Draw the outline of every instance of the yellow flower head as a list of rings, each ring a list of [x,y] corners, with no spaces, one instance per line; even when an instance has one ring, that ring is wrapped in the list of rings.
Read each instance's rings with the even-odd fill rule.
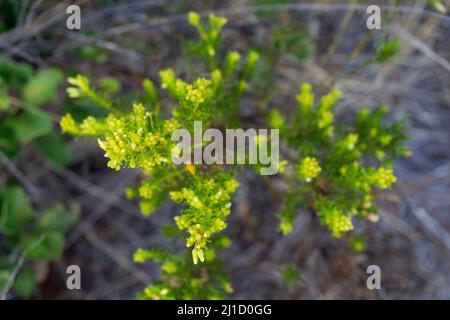
[[[289,219],[283,219],[280,224],[279,226],[280,232],[284,235],[286,235],[293,231],[293,224],[291,220]]]
[[[80,130],[79,125],[76,123],[71,114],[66,114],[65,117],[64,115],[60,121],[60,124],[62,132],[69,133],[75,135],[79,134]]]
[[[302,113],[306,113],[310,111],[312,108],[314,104],[314,95],[312,91],[312,85],[308,83],[304,83],[301,87],[299,91],[299,93],[296,97],[296,99],[299,105],[302,112]]]
[[[396,182],[397,178],[396,178],[392,169],[388,169],[383,167],[380,167],[375,173],[373,177],[374,179],[375,184],[382,189],[386,189],[390,188],[392,184]]]
[[[211,84],[211,80],[204,79],[200,79],[196,80],[194,84],[186,86],[187,92],[186,96],[186,100],[190,101],[195,104],[200,104],[204,102],[209,96],[210,92],[209,88]]]
[[[298,165],[297,173],[299,178],[308,182],[317,177],[320,172],[321,172],[321,168],[318,161],[315,158],[311,157],[306,157],[301,161],[299,167]]]

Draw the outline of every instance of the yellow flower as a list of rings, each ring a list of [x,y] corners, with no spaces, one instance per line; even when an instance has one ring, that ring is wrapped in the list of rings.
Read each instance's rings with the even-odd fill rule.
[[[198,13],[192,11],[188,13],[188,21],[191,25],[196,26],[198,26],[200,23],[200,17]]]
[[[373,177],[375,184],[382,189],[386,189],[390,188],[392,184],[396,182],[397,180],[392,169],[386,169],[388,168],[380,167],[375,173]]]
[[[161,269],[167,274],[173,274],[177,272],[177,266],[174,262],[168,261],[170,262],[164,262],[166,263],[162,264]]]
[[[335,204],[325,199],[321,199],[318,203],[317,209],[321,223],[325,225],[329,228],[331,232],[334,237],[340,237],[346,232],[353,230],[353,225],[351,220],[351,216],[342,212]]]
[[[211,82],[210,80],[202,79],[202,78],[195,81],[194,84],[186,86],[187,93],[186,96],[186,100],[190,101],[197,105],[202,103],[208,98],[210,94],[209,89]]]
[[[343,95],[341,91],[339,89],[335,88],[328,94],[322,97],[321,99],[319,108],[322,110],[328,110],[335,106],[342,96]]]
[[[286,235],[293,231],[293,225],[292,221],[291,221],[287,219],[283,219],[280,224],[279,227],[280,230],[283,235]]]
[[[186,166],[186,170],[193,175],[195,175],[196,168],[195,167],[193,164],[187,164]]]
[[[64,115],[60,121],[60,124],[62,132],[69,133],[74,135],[78,135],[80,133],[80,129],[78,124],[76,123],[71,114],[66,114],[65,117]]]
[[[270,113],[269,114],[269,123],[272,128],[274,128],[278,129],[283,126],[285,122],[283,117],[280,112],[276,109],[272,109]]]
[[[321,168],[318,161],[315,158],[311,157],[307,157],[303,159],[298,167],[297,173],[299,178],[308,182],[309,182],[313,179],[318,176],[318,175],[321,171]]]
[[[306,113],[311,110],[314,104],[314,95],[312,91],[312,87],[310,83],[305,83],[301,86],[299,94],[295,97],[299,105],[302,112]]]

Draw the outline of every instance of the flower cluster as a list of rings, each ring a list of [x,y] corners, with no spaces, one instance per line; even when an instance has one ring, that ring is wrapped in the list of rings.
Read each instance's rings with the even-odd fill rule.
[[[104,108],[110,110],[114,108],[113,103],[104,97],[91,87],[89,79],[85,75],[78,74],[77,76],[68,78],[68,82],[71,86],[67,88],[67,93],[70,98],[80,98],[85,96],[89,98]]]
[[[208,24],[202,24],[200,17],[197,13],[193,12],[189,12],[188,17],[188,22],[195,27],[199,33],[201,45],[198,46],[200,54],[207,59],[216,56],[218,47],[220,43],[221,39],[221,31],[224,26],[227,22],[227,19],[223,17],[219,17],[213,14],[209,14]]]
[[[392,184],[396,182],[396,178],[394,174],[392,169],[383,167],[382,167],[377,170],[373,176],[374,182],[378,187],[382,189],[386,189],[390,188]]]
[[[279,129],[282,136],[286,136],[292,148],[296,148],[300,159],[296,172],[300,181],[305,183],[291,182],[289,191],[285,200],[285,208],[277,215],[280,219],[280,231],[284,234],[293,231],[293,222],[299,207],[314,209],[320,217],[320,221],[330,229],[333,236],[338,237],[353,229],[352,216],[368,216],[376,211],[371,194],[374,188],[387,189],[396,181],[392,167],[394,157],[408,154],[402,143],[405,139],[402,120],[386,126],[382,121],[389,109],[383,106],[371,111],[363,107],[356,116],[355,124],[334,124],[335,112],[334,108],[342,97],[341,90],[335,89],[325,95],[316,103],[311,84],[303,84],[300,88],[297,100],[299,107],[291,122],[287,123],[279,111],[273,109],[269,114],[269,122]],[[372,159],[371,163],[378,163],[377,167],[364,164],[368,159]],[[320,173],[320,178],[311,183]]]
[[[195,81],[194,84],[186,86],[186,99],[195,105],[198,105],[204,102],[205,102],[205,100],[211,96],[210,90],[211,82],[211,81],[206,79],[200,78]]]
[[[166,250],[152,249],[138,249],[134,255],[134,261],[138,263],[143,263],[150,260],[161,265],[161,269],[162,277],[148,286],[140,293],[139,298],[156,300],[163,299],[223,299],[225,296],[233,291],[230,281],[223,271],[222,263],[215,258],[215,251],[229,247],[230,241],[226,236],[220,236],[211,239],[212,246],[201,253],[204,263],[199,267],[185,261],[191,258],[184,253],[176,254]]]
[[[203,251],[212,235],[223,230],[226,226],[225,218],[230,214],[231,204],[231,197],[238,185],[230,173],[222,171],[217,171],[212,175],[204,176],[204,174],[195,175],[191,178],[193,182],[190,187],[177,191],[170,192],[170,197],[177,203],[185,204],[188,207],[183,210],[181,215],[174,218],[179,229],[188,231],[189,235],[186,242],[188,247],[193,247],[192,253],[195,264],[199,260],[203,262],[204,258]]]
[[[99,145],[105,152],[105,156],[109,158],[108,166],[114,169],[118,170],[123,167],[134,168],[139,168],[145,170],[149,170],[154,167],[170,163],[170,150],[176,145],[171,139],[171,134],[178,126],[176,120],[165,120],[159,121],[141,105],[139,104],[133,106],[132,112],[128,115],[122,116],[113,116],[107,119],[111,133],[98,140]]]
[[[76,136],[94,136],[92,137],[104,136],[108,131],[108,121],[103,121],[105,120],[95,118],[91,116],[86,117],[81,123],[77,123],[74,119],[71,114],[67,114],[61,118],[60,124],[62,132],[70,134]]]
[[[176,78],[175,74],[173,70],[169,68],[169,69],[162,70],[159,74],[161,79],[161,88],[162,88],[168,91],[168,93],[172,95],[175,99],[181,100],[185,98],[186,94],[186,89],[187,85],[182,79]]]
[[[311,157],[305,157],[300,163],[298,167],[297,173],[299,178],[306,181],[307,182],[311,182],[312,179],[316,178],[321,171],[321,168],[318,162],[315,158]]]
[[[321,223],[327,226],[330,230],[333,236],[338,237],[342,236],[345,232],[352,231],[353,227],[350,214],[346,214],[340,210],[338,206],[333,202],[326,199],[319,199],[318,203],[316,208],[320,219]]]
[[[186,243],[192,249],[192,259],[196,265],[198,261],[204,262],[213,235],[223,230],[226,226],[225,220],[231,210],[231,197],[238,185],[231,174],[219,168],[198,171],[194,165],[176,166],[171,163],[171,156],[176,145],[171,139],[172,132],[179,127],[193,129],[193,121],[202,121],[205,127],[212,119],[216,120],[231,114],[235,117],[240,98],[248,86],[248,81],[259,58],[256,52],[250,51],[247,56],[245,62],[241,63],[241,54],[234,51],[228,52],[223,60],[216,55],[220,42],[220,31],[227,20],[210,14],[207,24],[200,23],[200,17],[194,13],[189,13],[188,21],[195,26],[200,36],[199,44],[210,69],[210,79],[198,78],[189,83],[177,77],[171,68],[159,72],[161,80],[161,88],[177,101],[177,106],[172,109],[172,119],[162,119],[159,113],[160,105],[159,96],[153,83],[147,78],[143,83],[146,105],[139,103],[134,104],[131,111],[126,110],[117,103],[106,99],[106,95],[96,91],[85,76],[80,75],[69,79],[68,95],[73,98],[87,98],[108,110],[108,114],[102,118],[89,116],[77,122],[70,113],[61,119],[61,127],[64,132],[77,136],[90,136],[98,138],[98,144],[109,160],[108,166],[116,170],[123,168],[140,168],[146,177],[138,187],[127,189],[127,197],[139,199],[142,213],[147,216],[154,212],[161,203],[169,197],[176,202],[186,206],[175,220],[178,228],[188,232]]]
[[[170,110],[172,116],[168,119],[162,117],[170,112],[160,112],[161,102],[155,85],[149,79],[143,82],[144,97],[129,110],[119,108],[122,104],[105,99],[105,95],[96,92],[85,77],[79,76],[70,79],[69,95],[74,98],[87,97],[109,111],[103,118],[87,117],[78,123],[69,113],[60,121],[63,131],[76,136],[94,136],[109,159],[108,166],[117,170],[124,168],[140,168],[144,176],[140,186],[126,190],[128,198],[138,198],[144,216],[153,213],[163,201],[169,198],[183,207],[176,217],[174,229],[165,235],[186,234],[186,245],[193,250],[177,254],[164,250],[137,250],[134,261],[141,263],[150,260],[160,264],[162,277],[147,287],[140,297],[155,299],[180,299],[221,297],[232,290],[229,282],[220,270],[220,262],[215,258],[217,249],[221,249],[230,244],[219,233],[227,227],[226,220],[231,211],[232,196],[238,186],[233,173],[219,166],[172,165],[170,159],[176,145],[171,139],[172,131],[181,127],[193,130],[194,121],[202,121],[205,128],[212,122],[227,127],[238,126],[241,120],[239,107],[242,96],[251,86],[251,77],[258,65],[259,54],[250,50],[246,56],[233,50],[220,55],[221,31],[227,20],[210,14],[207,22],[202,23],[199,14],[189,13],[188,20],[198,31],[199,39],[188,43],[194,59],[203,58],[207,69],[195,59],[195,64],[206,77],[198,78],[189,83],[178,77],[172,69],[160,70],[161,86],[176,102],[176,106]],[[405,138],[403,125],[401,121],[386,126],[382,121],[388,110],[385,106],[373,110],[361,109],[352,124],[341,124],[336,121],[336,107],[344,94],[336,87],[316,101],[312,85],[305,82],[300,88],[296,98],[298,107],[293,115],[289,114],[289,122],[279,109],[269,111],[269,125],[279,130],[287,156],[279,162],[280,172],[287,185],[282,211],[277,215],[280,220],[280,231],[284,234],[292,232],[296,215],[302,210],[313,210],[318,216],[321,223],[329,228],[333,236],[339,237],[353,229],[352,219],[356,216],[369,217],[376,210],[372,194],[374,188],[387,189],[396,181],[393,171],[393,161],[397,156],[408,154],[402,145]],[[262,142],[261,137],[257,137],[256,143]]]
[[[65,116],[61,121],[61,127],[63,131],[79,136],[97,136],[101,137],[98,141],[99,145],[105,152],[105,156],[109,158],[108,166],[114,169],[118,170],[123,167],[136,168],[147,170],[162,164],[166,164],[170,162],[170,150],[176,145],[171,139],[172,132],[179,127],[177,120],[158,120],[149,112],[145,108],[142,104],[134,104],[131,113],[127,115],[115,114],[109,114],[106,119],[97,119],[93,117],[88,117],[83,120],[81,124],[77,124],[70,114]]]

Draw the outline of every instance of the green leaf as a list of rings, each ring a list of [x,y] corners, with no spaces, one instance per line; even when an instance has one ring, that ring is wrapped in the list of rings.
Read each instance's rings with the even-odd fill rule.
[[[29,249],[28,253],[28,257],[33,260],[42,261],[55,261],[59,259],[61,255],[63,247],[64,241],[63,235],[58,232],[51,231],[43,234],[41,233],[37,233],[31,236],[27,236],[24,242],[25,247]],[[43,236],[42,241],[39,241],[41,236]]]
[[[25,102],[37,107],[47,102],[52,101],[56,97],[58,85],[62,82],[63,76],[61,72],[57,69],[49,69],[40,71],[33,77],[29,80],[23,89],[22,94],[23,99]]]
[[[8,92],[7,87],[2,78],[0,78],[0,111],[8,109],[10,104]]]
[[[33,70],[31,66],[27,64],[23,63],[17,63],[10,59],[4,56],[0,56],[0,78],[2,78],[4,82],[8,84],[8,88],[21,89],[27,81],[33,74]]]
[[[101,89],[105,92],[109,94],[113,94],[117,93],[121,90],[121,86],[120,82],[116,79],[112,77],[104,77],[100,79],[100,83],[99,84]]]
[[[0,121],[0,149],[6,156],[11,158],[12,157],[16,155],[20,148],[20,144],[16,141],[14,133],[10,128],[4,125],[4,124],[5,123]]]
[[[13,28],[16,26],[18,15],[18,5],[19,4],[14,1],[9,0],[5,0],[0,2],[0,22],[1,20],[5,30],[5,31]]]
[[[34,139],[34,144],[38,151],[56,165],[65,166],[70,162],[72,158],[72,154],[71,150],[69,146],[64,139],[64,138],[58,131],[53,131],[48,134],[44,136],[38,137],[35,141]]]
[[[0,195],[0,201],[1,205],[0,210],[0,230],[1,230],[8,234],[19,232],[19,228],[25,223],[29,221],[33,218],[34,213],[28,198],[22,188],[18,186],[13,186],[1,190]]]
[[[9,97],[6,92],[7,91],[1,91],[0,89],[0,110],[5,110],[9,108]]]
[[[400,40],[397,38],[393,38],[393,39],[382,42],[377,49],[377,50],[374,57],[374,61],[378,63],[383,63],[387,62],[393,58],[398,52],[400,50],[401,46]]]
[[[15,280],[14,288],[19,295],[24,298],[29,298],[32,296],[36,289],[36,276],[35,271],[31,268],[24,268],[18,275]]]
[[[281,278],[284,284],[288,286],[294,286],[301,278],[301,272],[297,266],[292,264],[284,265],[281,269]]]
[[[84,45],[78,50],[79,52],[79,56],[84,60],[90,61],[94,61],[98,63],[103,63],[107,61],[108,59],[108,55],[106,50],[102,48],[97,47],[93,45]]]
[[[0,270],[0,291],[1,293],[4,289],[7,283],[10,276],[10,272],[2,270]]]
[[[73,213],[67,210],[61,205],[58,205],[53,208],[45,211],[39,220],[39,227],[46,231],[55,231],[63,234],[66,233],[76,220],[76,215]]]
[[[41,111],[37,110],[27,110],[16,116],[11,116],[5,119],[5,125],[12,129],[17,140],[21,143],[25,143],[38,137],[48,134],[52,129],[52,123],[50,117],[45,113]]]

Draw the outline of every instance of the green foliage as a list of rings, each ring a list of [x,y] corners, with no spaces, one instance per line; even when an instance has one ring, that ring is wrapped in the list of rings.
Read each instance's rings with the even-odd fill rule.
[[[360,235],[354,235],[356,236],[351,236],[348,238],[348,242],[350,247],[354,252],[359,253],[364,251],[367,245],[364,236]]]
[[[108,59],[108,55],[106,50],[102,48],[100,48],[94,45],[83,45],[78,49],[76,53],[78,54],[81,59],[88,61],[93,61],[97,63],[105,63]]]
[[[288,57],[290,61],[300,63],[305,61],[313,56],[315,49],[314,44],[311,38],[308,25],[300,23],[294,20],[292,21],[287,17],[282,17],[276,21],[276,25],[272,26],[270,30],[269,37],[255,46],[261,57],[255,67],[253,82],[254,90],[261,98],[262,102],[270,103],[270,99],[276,99],[279,89],[278,84],[275,80],[278,66],[282,61],[283,57]],[[269,11],[263,12],[269,14]]]
[[[57,165],[65,165],[70,161],[71,153],[63,137],[58,131],[54,130],[51,115],[43,110],[43,105],[54,101],[63,76],[60,70],[52,68],[46,69],[35,72],[29,65],[15,62],[5,57],[0,57],[0,151],[12,159],[20,151],[23,145],[32,142],[42,155]],[[15,93],[20,93],[19,98]]]
[[[182,127],[193,130],[193,121],[200,120],[206,126],[213,122],[238,121],[236,115],[239,101],[248,86],[248,82],[258,58],[258,53],[251,51],[247,53],[245,61],[241,63],[241,54],[232,50],[225,54],[225,59],[220,59],[218,52],[221,38],[220,31],[226,19],[210,15],[207,23],[202,24],[198,15],[191,13],[188,20],[198,30],[200,40],[191,42],[192,46],[204,60],[210,74],[210,78],[198,78],[189,83],[177,77],[171,68],[160,71],[161,86],[177,103],[169,119],[162,118],[160,114],[161,104],[154,83],[147,78],[143,83],[143,94],[141,100],[147,104],[135,103],[129,111],[116,109],[116,104],[92,86],[86,76],[79,75],[69,79],[68,95],[72,98],[88,98],[110,112],[104,118],[91,116],[78,121],[69,113],[60,122],[62,131],[77,136],[97,137],[99,145],[109,159],[108,166],[117,170],[124,168],[140,168],[146,177],[139,187],[126,190],[129,198],[139,197],[142,214],[148,215],[154,212],[161,202],[168,198],[183,206],[181,214],[175,217],[176,226],[181,230],[187,232],[186,245],[193,248],[190,254],[170,254],[164,251],[145,251],[149,259],[162,264],[162,273],[176,276],[178,280],[157,282],[145,290],[143,297],[151,298],[204,297],[221,297],[223,292],[231,292],[231,286],[218,271],[219,262],[214,259],[217,246],[213,236],[226,227],[226,217],[230,214],[232,195],[239,184],[233,178],[234,174],[219,167],[202,168],[191,165],[175,166],[171,160],[173,152],[180,152],[174,147],[178,144],[171,140],[172,131]],[[143,251],[138,251],[136,255],[138,261],[142,260]],[[210,277],[204,278],[204,269],[211,273]],[[193,267],[200,261],[203,266],[198,268]],[[186,273],[193,275],[186,279]]]
[[[166,250],[150,249],[151,250],[139,249],[134,253],[134,261],[138,263],[142,263],[146,261],[152,261],[161,265],[161,278],[147,287],[139,294],[139,298],[144,299],[223,299],[233,291],[230,281],[223,271],[222,264],[215,256],[217,251],[226,248],[230,245],[230,240],[224,236],[220,236],[213,239],[211,247],[204,251],[204,262],[199,268],[191,263],[191,257],[185,253],[172,253]]]
[[[297,61],[301,62],[309,58],[313,54],[314,50],[313,44],[311,42],[308,30],[305,26],[298,26],[294,27],[289,24],[283,24],[278,27],[274,27],[272,34],[272,43],[271,49],[273,49],[277,52],[271,54],[275,56],[279,56],[283,54],[287,54],[293,56]]]
[[[0,236],[5,239],[4,246],[0,259],[0,293],[4,290],[9,280],[12,276],[12,271],[20,261],[22,256],[25,258],[26,264],[20,271],[13,283],[16,292],[23,297],[28,297],[32,296],[36,288],[35,272],[31,266],[31,262],[35,261],[48,262],[58,260],[61,256],[63,248],[64,239],[64,235],[75,221],[76,216],[61,205],[57,205],[54,207],[38,213],[33,208],[28,197],[22,188],[13,184],[0,189]]]
[[[301,272],[297,266],[292,264],[283,265],[280,271],[281,278],[284,284],[288,286],[288,287],[292,287],[296,285],[301,278]]]
[[[199,39],[188,41],[188,53],[195,58],[194,63],[198,66],[202,66],[202,62],[205,64],[210,75],[210,84],[201,80],[183,89],[183,82],[175,78],[171,69],[163,70],[160,74],[162,81],[162,86],[174,97],[178,97],[173,88],[178,86],[180,90],[189,90],[187,98],[196,98],[194,93],[203,91],[203,98],[207,100],[202,110],[197,110],[194,101],[189,101],[179,108],[186,114],[196,111],[188,121],[197,120],[210,121],[214,114],[214,121],[221,121],[237,127],[239,121],[237,114],[239,103],[244,93],[248,88],[250,78],[254,73],[260,55],[255,51],[249,50],[245,56],[236,51],[221,52],[220,48],[222,40],[220,31],[226,22],[226,18],[218,17],[213,14],[209,15],[208,22],[202,23],[200,16],[191,12],[188,16],[188,22],[195,27],[199,35]],[[203,61],[196,61],[199,56]],[[202,88],[201,83],[207,87]]]
[[[10,104],[10,100],[8,94],[6,86],[3,80],[0,80],[0,111],[8,109]]]
[[[54,101],[62,78],[62,73],[56,69],[45,69],[35,72],[28,64],[17,63],[5,57],[0,57],[0,152],[12,161],[25,144],[32,143],[41,154],[57,165],[64,165],[70,161],[71,153],[63,137],[58,131],[54,131],[51,116],[42,109],[44,105]],[[32,261],[54,261],[60,258],[62,252],[65,234],[74,221],[75,216],[60,205],[39,213],[34,210],[28,197],[22,188],[14,184],[8,184],[0,189],[0,236],[2,240],[2,250],[0,256],[0,293],[11,284],[18,295],[27,298],[32,296],[36,289],[35,273],[31,265]],[[15,279],[13,279],[12,271],[20,262],[22,255],[25,260],[25,264],[20,270]]]
[[[77,75],[76,77],[72,77],[68,78],[68,83],[73,86],[67,88],[67,93],[70,98],[78,98],[86,96],[87,97],[102,107],[109,110],[114,108],[113,104],[104,96],[100,94],[92,87],[88,78],[82,75]]]
[[[161,93],[150,79],[143,80],[141,94],[134,104],[122,105],[110,94],[120,92],[120,86],[109,80],[100,82],[100,90],[83,75],[69,78],[68,96],[75,99],[88,99],[105,110],[104,116],[90,115],[78,118],[74,109],[63,117],[60,123],[62,131],[77,137],[94,137],[109,160],[107,165],[113,169],[136,168],[142,171],[143,179],[139,186],[127,189],[126,194],[131,199],[138,198],[143,215],[151,215],[162,202],[170,198],[182,207],[181,212],[174,218],[177,229],[165,229],[168,237],[184,234],[187,247],[193,248],[188,252],[175,253],[162,249],[137,250],[134,261],[141,263],[149,260],[160,264],[161,277],[146,288],[140,297],[158,299],[213,298],[231,292],[231,286],[222,273],[219,260],[215,259],[217,251],[230,245],[219,233],[226,228],[226,218],[230,214],[233,194],[238,186],[233,173],[222,166],[174,165],[170,157],[181,152],[171,138],[173,131],[183,127],[192,133],[194,121],[202,121],[205,130],[213,124],[225,127],[239,126],[239,103],[249,87],[259,59],[259,53],[250,50],[242,60],[242,54],[235,51],[221,52],[221,31],[227,20],[211,14],[205,23],[197,13],[190,13],[187,21],[197,29],[199,39],[188,42],[188,50],[195,55],[194,61],[202,76],[189,81],[179,78],[171,68],[160,70],[160,86],[176,103],[171,109],[160,101]],[[321,222],[329,228],[332,235],[338,237],[353,229],[352,218],[366,217],[377,212],[372,197],[373,190],[390,188],[396,179],[393,173],[393,159],[408,152],[401,146],[405,138],[402,122],[386,125],[383,119],[387,112],[385,106],[375,110],[361,109],[352,122],[337,123],[335,108],[344,94],[336,88],[316,101],[311,84],[302,84],[296,98],[298,106],[290,118],[273,109],[268,113],[269,126],[280,129],[280,136],[295,155],[280,162],[283,179],[289,184],[280,218],[280,231],[284,234],[292,232],[294,219],[300,210],[311,210],[316,212]],[[379,49],[377,62],[385,61],[391,56],[392,48]],[[291,280],[300,276],[293,268],[286,268],[283,278]],[[290,45],[281,33],[278,43],[281,51]]]
[[[25,85],[22,90],[22,95],[24,102],[31,106],[39,107],[43,104],[51,101],[55,98],[57,91],[59,85],[62,80],[62,74],[59,70],[55,69],[48,69],[40,71],[30,79]]]
[[[188,22],[198,30],[199,36],[199,42],[193,41],[191,44],[193,50],[212,64],[216,61],[215,58],[217,55],[217,50],[220,44],[221,40],[221,31],[224,26],[227,22],[227,19],[223,17],[218,17],[213,14],[209,15],[208,23],[202,25],[200,16],[194,12],[190,12],[188,15]]]
[[[39,137],[35,139],[33,143],[35,148],[43,155],[57,166],[62,166],[71,162],[72,156],[71,150],[64,138],[58,131],[52,131],[47,134]]]
[[[394,38],[389,40],[384,41],[379,45],[373,58],[373,62],[378,63],[385,63],[392,59],[398,52],[400,48],[400,41],[398,38]]]
[[[34,270],[34,269],[27,267],[22,270],[18,275],[15,282],[15,289],[20,296],[25,298],[29,298],[32,296],[36,289],[36,274]]]
[[[28,82],[28,81],[33,75],[33,71],[32,67],[27,64],[17,63],[10,59],[4,56],[0,56],[0,76],[3,81],[3,84],[9,87],[17,90],[21,90],[23,84]]]
[[[30,109],[22,112],[17,115],[6,117],[4,120],[3,125],[10,129],[13,133],[15,138],[18,143],[23,144],[31,141],[38,137],[43,136],[51,132],[52,128],[52,123],[50,117],[45,113],[39,110],[34,109]]]
[[[86,77],[79,75],[69,80],[68,95],[73,98],[87,97],[111,112],[104,118],[87,117],[78,123],[69,113],[61,121],[61,127],[63,131],[76,136],[94,136],[99,138],[99,146],[103,149],[110,160],[107,165],[117,170],[125,167],[142,169],[147,177],[139,187],[127,189],[128,197],[139,197],[142,211],[147,215],[153,212],[162,201],[169,197],[184,207],[181,214],[174,218],[178,228],[188,233],[186,245],[193,248],[189,257],[185,254],[172,254],[165,251],[137,251],[135,258],[139,263],[149,259],[161,264],[162,273],[169,279],[154,283],[145,290],[142,297],[151,298],[196,298],[201,297],[218,298],[231,291],[231,286],[219,269],[220,264],[215,258],[215,250],[222,248],[212,236],[227,227],[225,220],[230,212],[232,195],[238,184],[233,178],[233,174],[220,168],[210,168],[206,170],[190,165],[177,167],[171,163],[171,156],[176,144],[171,139],[172,131],[183,126],[192,129],[194,120],[200,120],[207,124],[214,120],[235,116],[237,105],[241,96],[247,87],[247,81],[258,58],[257,54],[253,52],[248,53],[245,63],[240,63],[241,55],[233,51],[226,53],[223,63],[217,53],[220,42],[220,31],[227,20],[210,14],[207,24],[202,24],[198,15],[192,12],[189,16],[189,22],[195,26],[200,36],[200,40],[191,42],[192,47],[203,57],[210,70],[210,79],[198,78],[189,84],[177,77],[172,69],[165,69],[160,72],[161,86],[179,103],[172,111],[172,118],[164,119],[159,115],[160,105],[159,96],[153,83],[147,78],[143,83],[143,100],[148,105],[135,104],[129,113],[119,112],[110,101],[92,87]],[[192,259],[196,265],[199,260],[204,265],[200,268],[192,267]]]
[[[194,265],[199,260],[204,261],[204,250],[212,235],[223,230],[226,226],[225,218],[229,215],[231,206],[231,197],[238,185],[238,183],[233,179],[233,175],[227,172],[218,171],[216,172],[208,172],[207,177],[204,173],[194,174],[190,177],[192,181],[189,186],[177,191],[170,192],[170,197],[177,203],[185,204],[188,207],[182,211],[182,215],[175,217],[176,224],[180,230],[185,230],[189,232],[189,236],[186,241],[187,247],[193,247],[192,254]]]
[[[14,186],[13,187],[7,188],[2,189],[0,194],[1,200],[1,214],[0,227],[2,231],[7,235],[12,235],[17,234],[20,227],[24,225],[28,222],[33,219],[33,212],[28,198],[24,192],[20,187]]]
[[[402,146],[405,138],[403,121],[386,124],[382,121],[388,111],[388,107],[382,106],[373,111],[361,107],[353,123],[335,123],[335,108],[343,94],[335,88],[316,103],[311,84],[303,84],[297,96],[298,108],[290,122],[285,121],[278,111],[272,110],[268,117],[271,125],[280,129],[280,135],[285,137],[292,148],[297,150],[297,160],[288,165],[294,167],[298,180],[290,181],[290,189],[286,197],[286,206],[279,215],[281,232],[285,234],[293,230],[293,220],[298,210],[298,205],[305,210],[312,208],[318,215],[322,224],[329,228],[333,236],[338,237],[353,229],[352,217],[366,217],[377,212],[373,202],[372,193],[375,188],[388,189],[396,180],[392,167],[394,158],[403,155],[408,155],[408,151]],[[287,173],[288,177],[294,169],[290,169]],[[366,165],[369,161],[377,165]],[[302,199],[298,202],[295,198]]]

